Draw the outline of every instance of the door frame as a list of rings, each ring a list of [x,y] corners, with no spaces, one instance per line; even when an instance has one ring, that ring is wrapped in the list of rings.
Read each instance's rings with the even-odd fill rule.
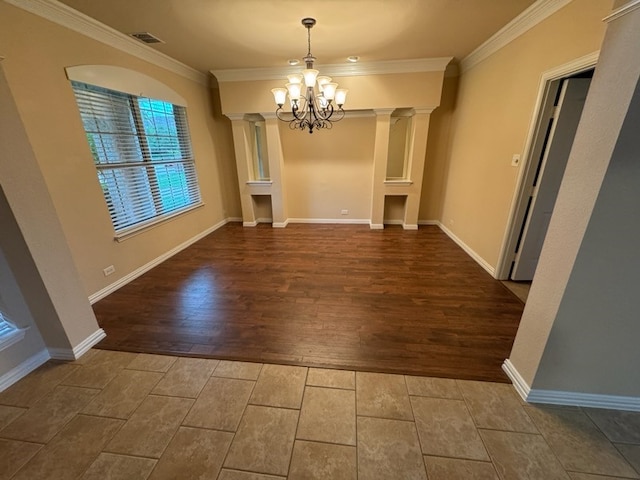
[[[530,189],[536,173],[537,163],[532,160],[538,135],[544,116],[543,109],[546,97],[553,83],[557,81],[591,69],[595,67],[599,56],[599,51],[596,51],[550,70],[543,72],[540,81],[537,97],[523,151],[521,166],[519,170],[515,188],[509,211],[509,215],[495,272],[495,278],[499,280],[508,280],[510,276],[511,266],[515,256],[515,252],[521,230],[527,211]]]

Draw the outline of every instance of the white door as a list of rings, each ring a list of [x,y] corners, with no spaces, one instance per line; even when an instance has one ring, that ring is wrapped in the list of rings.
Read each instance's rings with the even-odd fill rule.
[[[528,211],[516,253],[511,279],[521,281],[532,280],[534,275],[553,209],[580,118],[591,80],[590,78],[574,78],[564,80],[545,143],[537,173],[531,193]]]

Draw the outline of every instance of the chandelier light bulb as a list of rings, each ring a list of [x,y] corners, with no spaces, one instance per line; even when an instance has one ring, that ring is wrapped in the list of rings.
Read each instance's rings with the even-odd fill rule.
[[[314,87],[319,71],[314,69],[306,69],[301,73],[303,73],[305,84],[308,87]]]
[[[285,102],[287,93],[287,89],[283,88],[275,88],[270,91],[273,93],[275,102],[277,105],[281,107]]]
[[[335,102],[339,107],[343,107],[341,106],[344,105],[348,91],[347,89],[337,89],[335,93]]]
[[[291,99],[297,99],[300,97],[301,91],[301,84],[299,83],[287,83],[286,85],[289,95]]]
[[[323,86],[327,83],[331,82],[331,77],[325,76],[318,76],[316,80],[318,84],[320,92],[324,91],[323,90]]]

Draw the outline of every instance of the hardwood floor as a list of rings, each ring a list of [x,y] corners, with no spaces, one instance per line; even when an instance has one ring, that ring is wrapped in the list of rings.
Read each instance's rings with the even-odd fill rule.
[[[326,367],[492,381],[508,381],[500,366],[509,355],[524,305],[501,282],[494,280],[436,226],[421,227],[418,231],[405,231],[395,225],[376,232],[363,225],[313,225],[293,224],[284,229],[274,229],[269,225],[248,228],[229,223],[94,305],[99,324],[108,334],[98,348],[130,351]]]

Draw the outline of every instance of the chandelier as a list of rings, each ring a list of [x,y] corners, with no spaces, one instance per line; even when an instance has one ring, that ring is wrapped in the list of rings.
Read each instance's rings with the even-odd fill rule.
[[[329,76],[320,76],[318,70],[313,69],[313,64],[316,59],[311,53],[310,30],[316,23],[315,18],[303,18],[302,25],[307,28],[308,44],[308,53],[303,59],[307,67],[299,74],[294,74],[286,76],[290,82],[286,84],[286,88],[275,88],[271,90],[274,96],[277,107],[276,114],[278,119],[289,123],[289,128],[303,130],[308,129],[309,133],[313,133],[313,129],[332,128],[332,122],[336,122],[344,118],[345,114],[343,107],[348,90],[344,89],[337,89],[338,84],[331,81]],[[288,93],[291,112],[284,112],[282,108],[285,102]],[[316,83],[318,92],[316,93]]]

